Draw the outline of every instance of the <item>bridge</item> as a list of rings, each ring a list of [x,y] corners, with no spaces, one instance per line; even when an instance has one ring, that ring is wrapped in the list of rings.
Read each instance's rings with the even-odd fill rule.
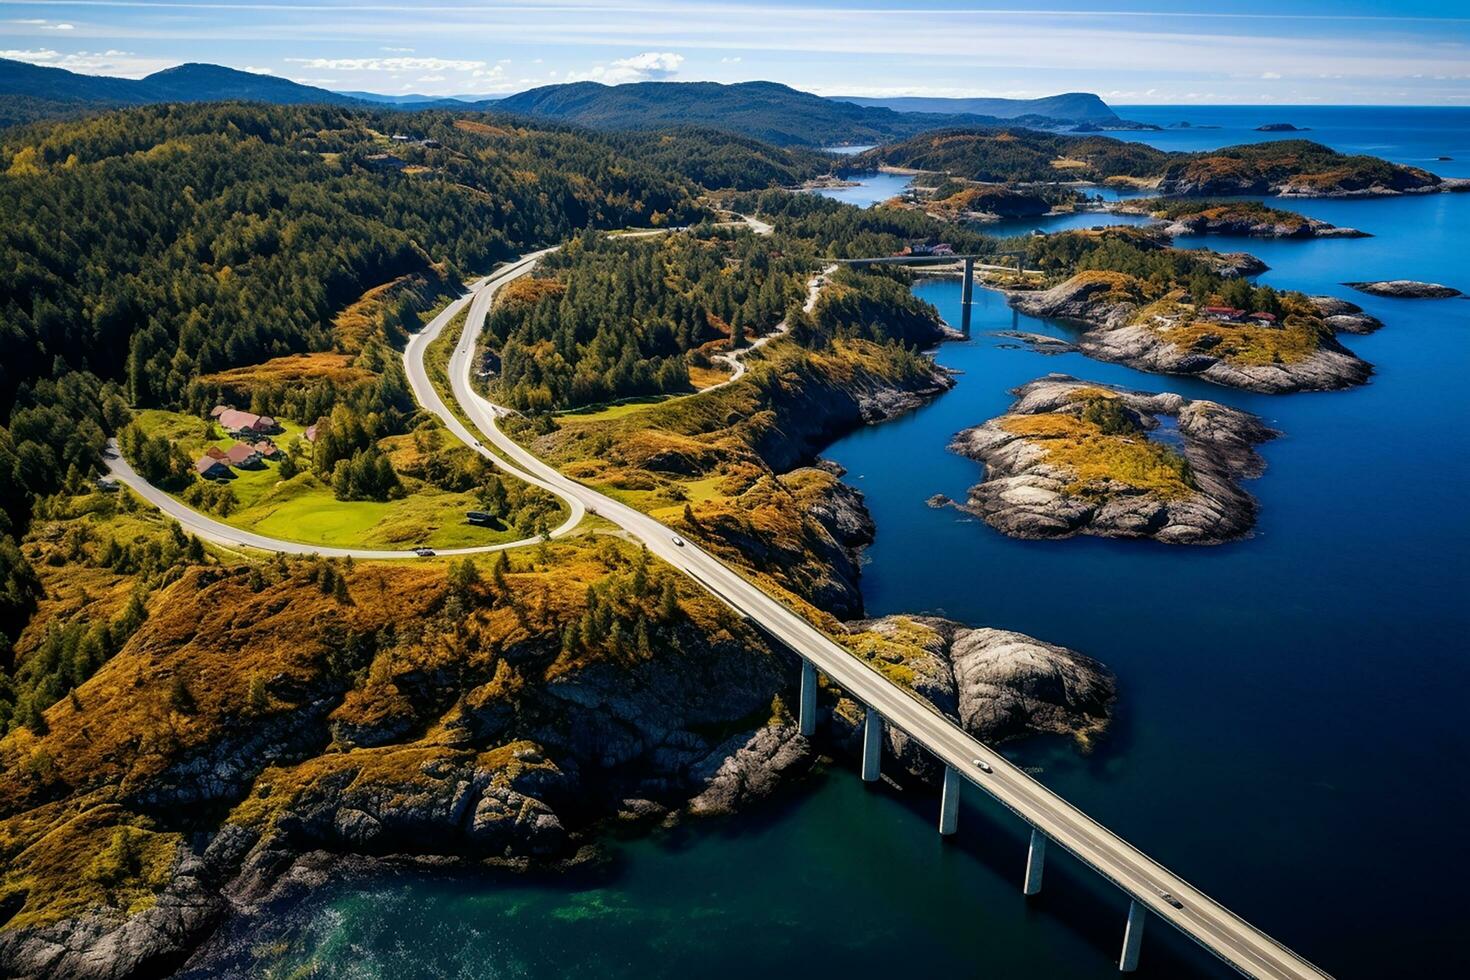
[[[1041,270],[1028,270],[1023,268],[1024,251],[1004,251],[984,255],[974,254],[945,254],[895,255],[827,260],[857,268],[875,265],[951,265],[958,262],[963,262],[962,283],[962,319],[961,334],[966,337],[970,336],[973,295],[974,274],[976,270],[1005,272],[1020,275],[1045,275]],[[1015,267],[978,261],[993,258],[997,256],[1015,258]]]
[[[1171,925],[1243,975],[1264,980],[1324,980],[1328,975],[1060,797],[930,705],[890,682],[820,630],[732,568],[647,515],[562,474],[499,429],[498,419],[508,412],[474,391],[470,383],[474,348],[497,289],[534,268],[536,254],[512,264],[476,283],[463,329],[448,364],[450,387],[465,420],[447,406],[427,377],[422,351],[448,323],[447,315],[435,319],[404,355],[411,386],[423,406],[438,415],[451,431],[510,473],[620,526],[661,559],[683,572],[800,660],[798,724],[802,735],[812,736],[816,730],[820,673],[865,707],[861,775],[868,781],[878,779],[885,728],[901,731],[936,757],[944,768],[938,819],[938,833],[951,836],[958,829],[960,789],[966,781],[1005,806],[1030,828],[1030,847],[1020,890],[1027,896],[1040,891],[1047,848],[1059,847],[1120,889],[1130,899],[1117,967],[1126,973],[1137,969],[1145,923],[1152,917]]]

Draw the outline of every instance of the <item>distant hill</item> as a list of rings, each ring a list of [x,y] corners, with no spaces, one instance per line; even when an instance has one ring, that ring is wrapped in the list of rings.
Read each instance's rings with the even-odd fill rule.
[[[712,126],[787,147],[886,142],[945,126],[1016,125],[1059,126],[1071,121],[1032,115],[1007,119],[969,114],[912,113],[824,98],[767,80],[732,84],[705,82],[647,82],[610,86],[590,81],[539,87],[495,102],[498,111],[567,121],[597,128],[616,129],[662,128],[673,125]]]
[[[90,75],[0,58],[0,106],[7,108],[3,115],[20,120],[71,111],[170,102],[190,102],[243,100],[282,104],[366,105],[362,100],[280,78],[213,65],[192,63],[171,68],[137,79]]]
[[[1039,116],[1080,123],[1087,122],[1104,125],[1123,121],[1098,95],[1087,93],[1067,93],[1035,99],[898,97],[886,98],[834,97],[835,100],[849,102],[860,106],[888,108],[900,112],[985,115],[1009,120],[1025,116]]]
[[[1324,145],[1304,140],[1271,141],[1196,152],[1163,151],[1142,143],[1105,137],[1047,133],[1021,128],[1001,130],[990,128],[935,131],[914,139],[880,146],[845,160],[842,167],[855,172],[886,166],[937,172],[989,183],[1016,181],[1112,180],[1180,196],[1268,195],[1331,196],[1417,192],[1440,188],[1442,180],[1432,173],[1365,155],[1343,155]]]
[[[588,81],[546,86],[503,98],[443,97],[413,94],[392,96],[365,92],[334,92],[272,76],[201,63],[183,64],[137,80],[84,74],[0,58],[0,126],[83,111],[166,102],[253,101],[289,105],[387,106],[408,111],[434,109],[499,111],[604,129],[625,130],[708,127],[786,147],[893,142],[940,128],[1019,125],[1047,129],[1122,123],[1096,95],[1072,94],[1034,100],[974,99],[900,99],[887,101],[914,105],[912,109],[825,98],[768,80],[728,84],[710,82],[645,82],[610,86]],[[980,107],[996,110],[989,113],[974,112]]]

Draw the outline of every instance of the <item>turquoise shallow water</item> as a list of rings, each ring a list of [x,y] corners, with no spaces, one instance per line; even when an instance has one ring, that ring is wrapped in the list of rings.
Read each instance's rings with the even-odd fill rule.
[[[1272,266],[1264,282],[1353,298],[1387,323],[1377,335],[1344,341],[1378,368],[1371,385],[1343,393],[1261,396],[1089,361],[1012,349],[989,331],[1017,327],[1066,335],[1069,328],[1016,317],[994,293],[978,292],[972,340],[942,347],[939,361],[963,372],[954,391],[906,418],[852,435],[828,451],[866,495],[879,529],[863,584],[871,614],[926,610],[1026,632],[1091,653],[1117,670],[1122,698],[1114,732],[1090,757],[1052,741],[1007,749],[1058,791],[1339,977],[1465,975],[1464,910],[1456,887],[1470,872],[1462,835],[1470,813],[1465,777],[1470,520],[1463,504],[1470,477],[1465,380],[1470,371],[1470,301],[1393,301],[1355,295],[1340,280],[1413,276],[1470,288],[1470,194],[1384,200],[1291,202],[1296,210],[1375,233],[1374,239],[1283,242],[1212,240],[1184,243],[1254,251]],[[567,879],[513,881],[410,876],[338,883],[276,913],[235,962],[282,972],[308,964],[327,976],[651,977],[789,975],[816,970],[1001,977],[1112,977],[1125,902],[1100,879],[1053,853],[1043,895],[1028,904],[1019,895],[1025,840],[1018,822],[980,798],[967,799],[959,842],[945,846],[933,831],[935,799],[868,787],[840,768],[804,791],[739,822],[707,824],[614,845],[608,866]],[[1005,410],[1008,389],[1049,371],[1219,400],[1262,414],[1285,434],[1263,448],[1270,469],[1249,487],[1262,502],[1256,537],[1212,550],[1093,540],[1021,543],[923,501],[936,491],[961,496],[980,468],[944,449],[953,433]],[[1253,138],[1248,126],[1281,119],[1314,127],[1313,138],[1379,142],[1397,119],[1358,109],[1360,136],[1339,110],[1215,111],[1225,129],[1187,133],[1223,144]],[[1155,922],[1145,940],[1143,976],[1225,975],[1204,953]],[[1413,162],[1454,143],[1470,114],[1445,109],[1376,153]],[[958,283],[931,281],[916,288],[958,323]],[[1201,123],[1211,111],[1192,108],[1171,115]]]

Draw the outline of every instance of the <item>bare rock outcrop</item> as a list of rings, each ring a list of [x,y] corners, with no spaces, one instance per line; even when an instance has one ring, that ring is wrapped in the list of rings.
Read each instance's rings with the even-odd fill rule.
[[[1461,290],[1441,284],[1399,279],[1395,280],[1343,283],[1351,288],[1376,296],[1406,299],[1419,299],[1430,298],[1435,299],[1454,298],[1462,295]]]
[[[1085,742],[1105,730],[1116,695],[1116,679],[1102,664],[1080,653],[1007,630],[971,627],[939,617],[897,615],[847,624],[849,630],[882,670],[885,664],[908,687],[977,738],[990,744],[1034,734],[1071,736]],[[931,756],[896,729],[888,729],[888,749],[912,773],[930,776],[935,768]],[[839,703],[832,722],[851,741],[859,737],[862,714],[851,702]]]

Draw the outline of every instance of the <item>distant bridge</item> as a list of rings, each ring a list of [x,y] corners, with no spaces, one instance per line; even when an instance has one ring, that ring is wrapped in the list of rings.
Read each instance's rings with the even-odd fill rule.
[[[961,333],[968,338],[970,331],[974,276],[976,269],[1011,273],[1019,275],[1044,275],[1043,270],[1023,269],[1023,259],[1027,253],[1021,251],[1007,251],[983,255],[973,254],[950,254],[892,255],[876,257],[842,258],[828,260],[855,268],[877,265],[951,264],[963,261],[962,286],[962,320]],[[1015,267],[980,262],[977,260],[993,258],[997,256],[1015,258]]]

